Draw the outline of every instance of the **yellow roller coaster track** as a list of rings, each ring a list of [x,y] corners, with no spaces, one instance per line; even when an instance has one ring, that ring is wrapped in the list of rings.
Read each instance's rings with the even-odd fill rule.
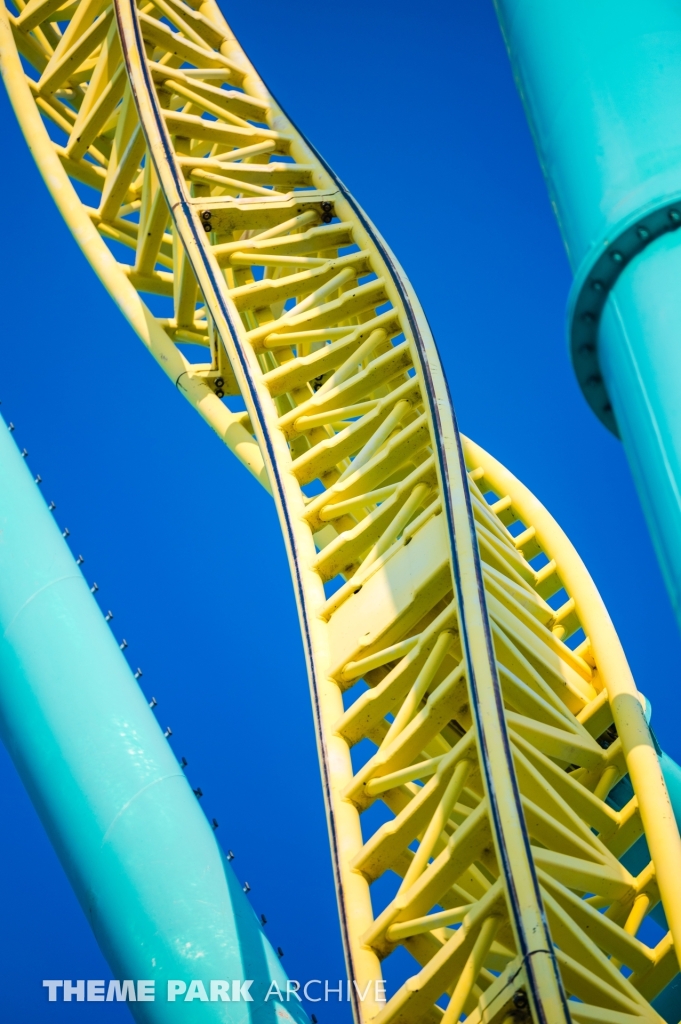
[[[681,844],[639,695],[600,596],[573,548],[540,503],[496,461],[458,433],[436,349],[423,313],[394,256],[359,206],[274,100],[243,53],[213,0],[114,0],[15,0],[0,21],[2,72],[22,129],[54,199],[91,264],[138,334],[184,395],[273,495],[287,546],[308,666],[342,929],[357,1021],[396,1024],[517,1021],[630,1023],[661,1020],[650,1003],[678,972],[675,944],[681,941]],[[408,950],[403,985],[383,1003],[372,1000],[382,961],[400,947]],[[642,921],[661,899],[670,931],[652,948],[636,937]],[[634,877],[620,859],[644,832],[652,860]],[[606,798],[626,774],[635,794],[619,810]],[[242,395],[246,412],[230,412],[223,396]]]

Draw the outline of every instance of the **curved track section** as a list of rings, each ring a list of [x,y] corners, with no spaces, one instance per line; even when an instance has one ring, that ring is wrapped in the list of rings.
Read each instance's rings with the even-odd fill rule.
[[[650,1002],[678,973],[673,940],[681,941],[680,842],[641,703],[616,637],[586,571],[542,507],[490,457],[459,437],[437,352],[421,309],[391,252],[351,196],[279,108],[243,54],[214,3],[83,0],[19,0],[2,21],[2,69],[19,120],[53,195],[96,271],[160,364],[223,439],[273,493],[289,555],[309,673],[343,933],[357,1021],[516,1021],[659,1022]],[[382,962],[397,951],[403,983],[384,1005],[374,999]],[[670,925],[656,941],[641,941],[636,932],[661,899]],[[634,874],[621,861],[645,833],[649,850]],[[624,804],[609,797],[626,777],[634,789]],[[230,396],[242,396],[245,412],[229,411]]]

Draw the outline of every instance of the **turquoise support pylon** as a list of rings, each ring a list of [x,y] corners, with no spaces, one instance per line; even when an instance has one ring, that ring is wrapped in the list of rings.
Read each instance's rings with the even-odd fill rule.
[[[550,0],[497,0],[498,14],[558,221],[575,275],[568,313],[568,327],[573,365],[587,401],[607,427],[622,437],[678,622],[681,615],[681,235],[676,231],[681,224],[681,6],[674,0]]]
[[[155,980],[155,1001],[129,1003],[134,1017],[145,1024],[218,1024],[290,1024],[308,1021],[298,1005],[265,998],[272,980],[285,992],[286,976],[191,789],[10,434],[0,418],[0,732],[52,842],[116,980]],[[252,982],[249,993],[254,1001],[200,1001],[185,1002],[181,994],[172,1002],[167,1001],[167,981],[176,980],[189,983],[200,979],[210,1000],[210,980]]]

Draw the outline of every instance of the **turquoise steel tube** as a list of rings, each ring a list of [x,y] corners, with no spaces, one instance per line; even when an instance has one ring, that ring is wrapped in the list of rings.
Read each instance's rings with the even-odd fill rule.
[[[600,419],[623,440],[678,621],[681,617],[681,238],[676,230],[681,224],[681,7],[676,0],[541,0],[497,0],[497,9],[518,84],[575,277],[568,313],[571,354],[577,376],[586,398]]]
[[[265,998],[272,979],[285,991],[286,977],[200,807],[9,433],[0,418],[0,732],[54,846],[116,979],[155,981],[155,1000],[129,1003],[135,1019],[146,1024],[235,1022],[265,1024],[307,1020],[299,1007]],[[210,1001],[190,1000],[167,1001],[167,981],[189,983],[201,980],[210,1000],[210,980],[253,982],[249,993],[254,1001]]]
[[[603,312],[598,344],[601,367],[665,580],[677,617],[681,620],[681,234],[677,232],[660,237],[627,266],[616,283]]]

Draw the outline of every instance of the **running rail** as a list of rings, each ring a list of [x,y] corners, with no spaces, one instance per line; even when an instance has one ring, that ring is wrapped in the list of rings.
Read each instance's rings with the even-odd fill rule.
[[[674,946],[681,941],[681,843],[642,703],[613,629],[585,568],[546,512],[505,470],[458,432],[436,349],[423,313],[396,260],[368,218],[275,102],[236,42],[215,3],[84,0],[59,8],[59,0],[19,0],[2,20],[2,70],[14,108],[48,186],[83,250],[128,319],[179,389],[274,496],[289,557],[309,674],[344,944],[357,1022],[471,1021],[604,1022],[619,1024],[662,1020],[650,1003],[679,973]],[[383,959],[405,947],[415,962],[386,1004],[372,999]],[[670,930],[652,947],[635,937],[641,922],[661,901]],[[620,860],[638,842],[648,843],[643,868],[633,876]],[[619,811],[607,795],[627,775],[635,793]],[[242,395],[246,413],[229,412],[223,396]],[[154,314],[139,295],[151,294]],[[382,802],[381,815],[363,813]]]

